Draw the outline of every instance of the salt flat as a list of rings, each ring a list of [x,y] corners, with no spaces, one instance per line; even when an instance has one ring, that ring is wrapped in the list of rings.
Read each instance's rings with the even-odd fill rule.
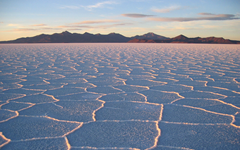
[[[228,149],[235,150],[240,149],[240,45],[190,44],[119,44],[115,43],[109,44],[81,44],[0,44],[0,148],[4,150],[25,149],[80,149],[151,149],[162,150],[169,149],[224,150]]]

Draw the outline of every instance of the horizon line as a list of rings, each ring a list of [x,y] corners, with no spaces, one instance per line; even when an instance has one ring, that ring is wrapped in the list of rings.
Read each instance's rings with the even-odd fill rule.
[[[170,38],[163,35],[160,35],[150,31],[146,33],[141,35],[139,34],[131,36],[126,36],[123,34],[116,32],[111,32],[107,34],[98,33],[94,34],[95,33],[86,32],[82,33],[72,32],[66,30],[59,33],[60,32],[57,32],[48,34],[44,33],[39,34],[32,36],[23,36],[15,39],[9,40],[0,41],[1,42],[11,41],[23,38],[29,38],[41,35],[47,35],[60,34],[66,32],[70,33],[71,34],[80,34],[82,35],[88,33],[88,34],[97,35],[109,35],[114,33],[115,34],[119,34],[123,36],[128,38],[132,38],[136,36],[142,36],[147,34],[152,33],[158,36],[162,36],[166,38]],[[226,40],[239,41],[239,40],[226,39],[222,36],[218,37],[220,36],[206,36],[202,37],[198,36],[191,37],[185,36],[185,35],[181,33],[182,34],[176,35],[178,36],[170,37],[173,38],[174,38],[181,35],[186,37],[189,38],[208,38],[213,37],[218,38],[222,38]]]

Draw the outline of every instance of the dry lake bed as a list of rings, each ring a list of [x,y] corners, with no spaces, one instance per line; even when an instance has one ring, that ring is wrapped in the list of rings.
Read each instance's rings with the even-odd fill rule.
[[[0,150],[43,150],[47,149],[52,150],[115,149],[143,149],[166,150],[183,149],[188,150],[192,149],[201,150],[240,150],[240,45],[206,44],[133,44],[104,43],[99,44],[0,44]]]

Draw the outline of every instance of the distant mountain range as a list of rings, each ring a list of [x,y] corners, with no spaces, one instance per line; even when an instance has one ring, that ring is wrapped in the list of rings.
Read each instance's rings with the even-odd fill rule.
[[[106,35],[98,34],[92,34],[85,32],[84,34],[72,33],[65,31],[66,32],[59,33],[55,33],[51,35],[45,34],[38,35],[33,37],[20,38],[15,40],[7,41],[0,41],[0,43],[127,43],[125,42],[132,43],[210,43],[231,44],[240,44],[240,41],[236,41],[222,38],[211,37],[205,38],[195,37],[197,38],[189,38],[183,35],[180,35],[176,37],[172,38],[170,38],[158,35],[151,32],[148,33],[143,35],[138,35],[131,37],[126,37],[120,34],[116,33],[111,33]]]
[[[179,35],[179,36],[172,38],[165,39],[161,40],[155,40],[139,39],[133,39],[127,42],[130,43],[204,43],[221,44],[240,44],[240,41],[226,39],[222,38],[212,37],[203,38],[199,37],[193,38],[189,38],[183,35]]]

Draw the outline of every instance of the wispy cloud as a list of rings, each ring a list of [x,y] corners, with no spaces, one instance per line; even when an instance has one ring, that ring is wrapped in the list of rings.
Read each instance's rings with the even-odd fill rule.
[[[83,8],[89,11],[90,11],[95,8],[103,8],[107,6],[108,5],[117,4],[117,2],[113,1],[102,1],[104,2],[99,2],[92,5],[85,5],[87,6],[81,5],[77,6],[73,5],[69,5],[60,7],[62,9],[79,9]]]
[[[89,21],[84,21],[76,23],[72,23],[67,25],[53,26],[48,26],[45,24],[40,24],[30,25],[27,27],[20,26],[22,27],[13,26],[16,27],[12,29],[7,31],[8,32],[24,32],[47,31],[54,31],[71,30],[75,30],[92,29],[107,29],[121,26],[132,25],[132,23],[125,22],[121,22],[117,20],[93,20]]]
[[[197,13],[200,15],[214,15],[216,14],[208,13]]]
[[[12,32],[24,32],[39,31],[44,31],[55,30],[59,30],[60,28],[46,27],[44,28],[18,28],[10,30],[7,31],[10,32],[8,31]]]
[[[13,29],[9,31],[13,31],[16,32],[21,31],[19,32],[23,31],[25,32],[26,31],[35,31],[39,29],[29,28],[19,28],[17,29]]]
[[[48,26],[45,24],[33,24],[35,25],[30,25],[33,26],[37,27],[44,26]]]
[[[150,9],[155,12],[162,13],[167,13],[172,11],[177,10],[184,8],[184,7],[176,5],[172,5],[174,6],[171,6],[164,8],[161,9],[155,8]]]
[[[154,21],[167,22],[171,22],[175,21],[180,22],[195,21],[206,20],[231,20],[240,19],[240,18],[239,18],[232,14],[218,14],[204,13],[200,13],[198,14],[202,16],[200,17],[179,17],[175,18],[163,17],[158,17],[150,18],[148,19]]]
[[[132,25],[132,23],[118,23],[116,24],[105,25],[97,26],[92,27],[95,28],[103,28],[103,29],[115,27],[119,26]]]
[[[76,24],[79,25],[84,24],[95,24],[108,23],[115,23],[120,21],[118,20],[110,20],[104,19],[106,20],[93,20],[83,21],[75,23],[72,24]]]
[[[116,4],[116,2],[112,1],[103,1],[105,2],[100,2],[93,5],[85,6],[89,9],[96,8],[104,7],[105,5]]]
[[[138,18],[151,17],[155,15],[153,15],[139,14],[134,13],[132,14],[123,14],[121,15],[125,17]]]
[[[77,29],[86,28],[99,29],[103,29],[108,28],[115,27],[119,26],[132,25],[132,23],[113,23],[115,24],[110,24],[96,25],[95,26],[91,25],[76,25],[72,24],[70,25],[58,26],[58,28],[66,28],[73,29],[73,28]]]
[[[60,29],[69,28],[79,28],[77,29],[82,28],[92,28],[92,26],[86,25],[63,25],[56,27],[58,28],[62,28]]]
[[[59,7],[62,9],[80,9],[82,7],[80,6],[73,6],[67,5],[69,6],[65,6]]]
[[[6,26],[14,27],[19,26],[19,24],[9,24]]]

